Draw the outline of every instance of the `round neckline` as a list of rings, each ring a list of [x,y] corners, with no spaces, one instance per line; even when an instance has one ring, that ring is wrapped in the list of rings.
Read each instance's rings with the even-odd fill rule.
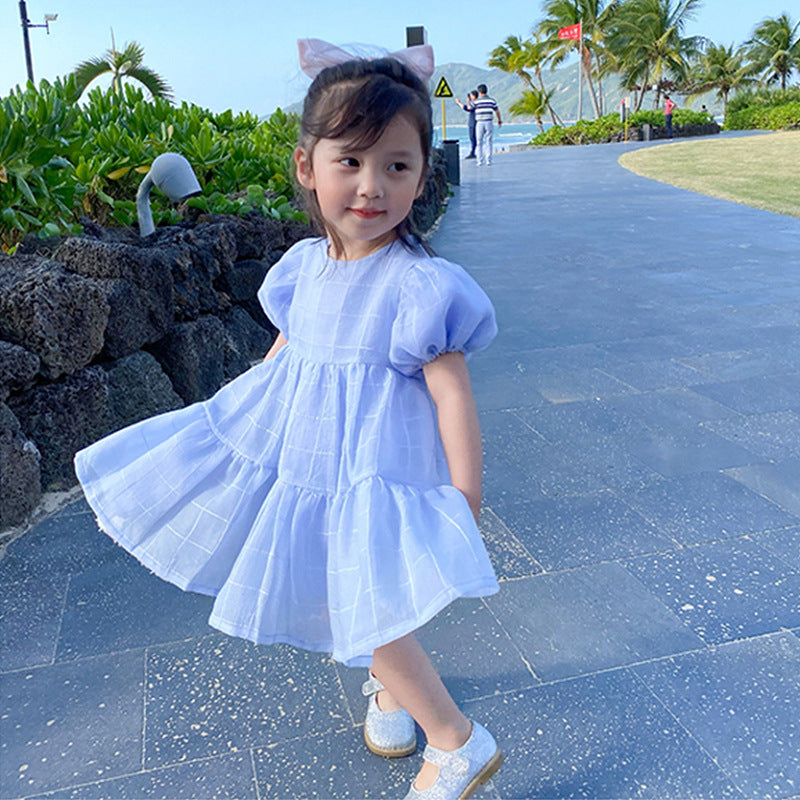
[[[329,252],[330,240],[326,237],[321,240],[321,243],[324,248],[324,254],[326,259],[333,264],[343,266],[364,264],[375,257],[386,253],[397,244],[400,239],[396,238],[387,244],[363,257],[357,259],[345,260],[337,259],[332,257]]]

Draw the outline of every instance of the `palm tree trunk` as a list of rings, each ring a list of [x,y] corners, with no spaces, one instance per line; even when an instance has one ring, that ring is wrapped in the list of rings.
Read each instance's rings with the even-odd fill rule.
[[[558,125],[563,124],[559,116],[555,113],[548,101],[548,110],[550,114],[552,123],[554,125]],[[536,70],[536,74],[541,91],[546,96],[547,93],[542,78],[541,70],[537,65]]]
[[[589,88],[594,112],[597,119],[601,116],[597,95],[591,75],[592,69],[592,59],[591,54],[587,48],[583,48],[582,56],[583,60],[585,78]]]

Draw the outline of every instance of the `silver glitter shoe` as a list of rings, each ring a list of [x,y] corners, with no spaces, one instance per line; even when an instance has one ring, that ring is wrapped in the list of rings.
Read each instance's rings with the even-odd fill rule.
[[[479,786],[485,784],[497,771],[503,762],[503,756],[493,736],[483,727],[474,721],[471,736],[463,746],[453,751],[446,751],[427,745],[423,753],[424,759],[439,768],[438,776],[428,789],[420,791],[416,789],[413,782],[405,800],[467,800]]]
[[[362,693],[369,698],[364,728],[364,737],[367,748],[375,754],[389,758],[403,757],[414,753],[416,749],[416,730],[413,718],[403,709],[392,711],[382,711],[377,702],[377,693],[385,688],[377,678],[370,674],[369,678],[362,686]]]

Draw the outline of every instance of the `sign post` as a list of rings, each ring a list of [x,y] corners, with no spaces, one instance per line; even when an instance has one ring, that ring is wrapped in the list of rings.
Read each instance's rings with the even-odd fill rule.
[[[442,103],[442,110],[443,140],[447,139],[446,132],[445,101],[446,98],[453,98],[453,93],[443,75],[437,85],[434,96],[441,99]]]
[[[439,80],[434,93],[435,97],[441,98],[442,104],[442,124],[443,128],[442,145],[445,157],[445,165],[448,182],[454,185],[460,185],[459,143],[458,140],[448,140],[446,133],[445,98],[453,98],[453,93],[443,75]]]

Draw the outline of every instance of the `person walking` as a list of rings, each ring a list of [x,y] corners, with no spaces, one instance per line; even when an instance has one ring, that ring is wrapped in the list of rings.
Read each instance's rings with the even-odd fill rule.
[[[466,159],[476,159],[476,126],[474,101],[478,98],[478,92],[473,90],[468,95],[467,101],[464,105],[459,98],[454,98],[459,107],[468,114],[468,128],[471,147],[470,153],[466,157]]]
[[[665,95],[665,104],[664,108],[665,120],[667,131],[667,136],[669,139],[673,139],[672,118],[673,109],[675,109],[676,105],[671,99],[669,95]]]
[[[481,84],[477,87],[479,96],[474,101],[476,125],[477,155],[477,166],[491,165],[493,150],[493,114],[496,115],[498,126],[503,125],[499,109],[494,99],[488,96],[488,89],[485,84]]]

